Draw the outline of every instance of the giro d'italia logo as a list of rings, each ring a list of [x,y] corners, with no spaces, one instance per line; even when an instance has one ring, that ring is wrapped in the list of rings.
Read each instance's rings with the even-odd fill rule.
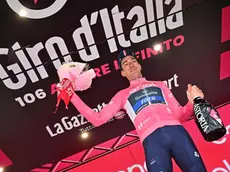
[[[24,15],[24,17],[32,19],[39,19],[46,18],[55,14],[60,10],[61,10],[63,6],[64,6],[67,1],[68,0],[55,0],[52,4],[45,8],[41,9],[32,9],[27,7],[20,2],[20,0],[6,0],[6,1],[11,9],[15,12],[20,15],[21,11],[26,11],[26,15]],[[35,4],[36,4],[40,1],[38,0],[30,0]]]

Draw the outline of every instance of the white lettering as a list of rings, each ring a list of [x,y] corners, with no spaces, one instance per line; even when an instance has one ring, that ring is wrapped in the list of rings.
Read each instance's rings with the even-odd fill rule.
[[[0,48],[0,55],[8,55],[9,49],[7,48]]]
[[[182,10],[181,12],[182,9],[182,0],[175,0],[175,4],[174,6],[169,13],[169,15],[166,20],[166,25],[168,29],[174,29],[179,27],[183,25],[183,19]],[[168,5],[173,1],[171,0],[169,1],[166,1],[166,3],[168,2],[167,6]],[[181,11],[180,13],[179,11],[180,11]],[[176,13],[177,12],[179,13]]]
[[[68,121],[69,117],[63,117],[61,120],[61,121],[64,126],[66,130],[71,130],[73,127],[73,125],[71,121],[66,122],[67,119]]]
[[[79,51],[79,54],[82,60],[87,61],[87,62],[90,61],[97,59],[100,57],[96,45],[92,45],[96,43],[95,42],[89,22],[87,16],[85,15],[80,21],[82,26],[74,31],[73,35],[73,39],[78,50],[81,49],[83,49]],[[84,35],[89,46],[89,49],[91,53],[92,54],[88,55],[85,48],[84,47],[83,42],[81,38],[82,33]],[[95,14],[94,12],[93,14]]]
[[[208,122],[206,120],[203,115],[201,111],[201,109],[199,105],[195,104],[194,107],[194,111],[197,119],[201,127],[205,133],[207,133],[209,128]]]
[[[146,171],[147,172],[147,169],[146,162],[144,162],[143,166],[139,164],[134,164],[127,168],[127,172],[133,172],[138,170],[140,172],[145,172]],[[120,170],[117,172],[126,172],[126,170]]]
[[[69,54],[68,48],[67,47],[63,39],[59,37],[53,37],[49,39],[48,39],[46,43],[45,44],[46,49],[51,59],[52,61],[53,59],[53,63],[56,69],[57,69],[61,66],[61,62],[57,53],[54,47],[54,45],[57,45],[60,51],[62,56],[64,56],[65,63],[66,62],[72,61],[72,59],[70,55],[66,55]]]
[[[100,14],[102,22],[103,27],[104,29],[105,35],[107,39],[107,44],[108,42],[109,48],[111,53],[116,51],[118,50],[117,47],[114,36],[112,28],[111,22],[109,18],[109,14],[107,9],[102,9],[104,10],[100,10]]]
[[[81,125],[83,125],[87,123],[88,121],[81,115],[76,116],[81,118]]]
[[[133,25],[132,29],[135,29],[131,31],[130,34],[131,41],[134,43],[138,43],[148,39],[147,27],[145,25],[146,21],[145,23],[144,11],[143,8],[139,6],[134,6],[136,7],[133,7],[130,11],[127,16],[127,19],[132,20],[132,18],[136,15],[138,19],[134,25]],[[138,35],[138,29],[140,33]],[[137,28],[140,27],[139,29]]]
[[[46,126],[46,130],[47,130],[51,137],[53,137],[57,135],[57,133],[53,133],[49,126]]]
[[[157,35],[156,25],[154,21],[155,21],[154,9],[153,0],[146,0],[145,3],[146,3],[147,17],[149,23],[149,27],[150,35],[152,37],[158,36]]]
[[[44,66],[43,66],[38,54],[39,54],[39,53],[43,48],[44,50],[44,47],[42,43],[40,42],[38,43],[33,47],[31,48],[26,48],[26,50],[28,53],[30,57],[36,68],[42,79],[44,79],[48,77],[48,74]],[[37,66],[39,67],[36,67]]]
[[[227,160],[224,159],[223,162],[226,168],[218,167],[212,170],[212,172],[229,172],[230,170],[230,165]]]
[[[80,116],[81,117],[83,116],[77,115],[79,116],[73,116],[71,119],[71,120],[73,123],[73,127],[79,127],[80,125],[84,125],[84,121],[83,123],[82,118],[79,118],[81,119],[81,123],[80,121],[78,117]]]
[[[80,19],[80,27],[73,32],[72,37],[80,57],[83,61],[88,62],[98,59],[100,57],[95,39],[93,34],[95,34],[90,26],[97,24],[99,14],[100,16],[102,25],[107,42],[111,53],[118,50],[118,46],[115,37],[117,37],[119,47],[127,47],[131,46],[131,42],[136,43],[143,41],[156,36],[159,34],[165,33],[167,29],[171,30],[183,26],[182,4],[182,0],[172,0],[166,1],[160,0],[156,1],[150,0],[145,0],[145,6],[134,6],[128,11],[126,17],[124,12],[119,10],[119,6],[117,5],[113,7],[109,12],[107,8],[91,13],[89,16],[85,15]],[[60,58],[64,58],[64,62],[72,61],[68,48],[63,38],[56,36],[48,39],[44,45],[40,42],[29,48],[21,47],[19,43],[15,42],[12,47],[15,54],[21,63],[20,65],[16,63],[5,67],[0,66],[0,77],[7,88],[15,90],[23,88],[26,85],[27,81],[25,74],[26,72],[32,83],[38,82],[41,79],[49,77],[48,73],[39,57],[39,52],[45,48],[56,69],[62,64]],[[184,38],[181,34],[180,36],[162,43],[166,45],[166,49],[170,49],[171,44],[178,46],[184,42]],[[32,9],[29,9],[27,17],[36,18],[42,18],[45,9],[30,11]],[[10,0],[6,0],[10,7],[18,13],[22,6],[20,2],[17,0],[12,4]],[[56,0],[50,7],[49,14],[55,11],[64,5],[66,1],[58,4],[60,0]],[[123,28],[123,24],[124,20],[133,20],[136,19],[130,32]],[[168,81],[168,86],[172,87],[173,80],[176,87],[178,87],[176,75],[174,78]],[[10,53],[8,48],[0,48],[0,55],[6,55]],[[8,77],[10,69],[16,75],[17,81]],[[165,14],[164,7],[165,5],[171,8],[168,14]],[[147,49],[147,57],[151,57],[152,49],[151,51]],[[32,59],[33,67],[28,59],[28,58]],[[153,52],[154,55],[158,54],[160,52]],[[19,67],[21,66],[24,68],[25,72]],[[59,49],[55,51],[55,45]],[[26,50],[28,54],[23,53]],[[116,33],[112,33],[114,29]],[[124,30],[126,30],[126,34],[124,34]],[[143,50],[141,54],[145,54]],[[112,14],[111,19],[109,16]]]
[[[33,103],[35,100],[35,96],[33,95],[34,94],[28,93],[23,96],[25,97],[23,97],[26,103]]]
[[[21,106],[22,107],[23,107],[27,104],[23,103],[26,102],[28,104],[34,103],[36,100],[36,98],[40,99],[44,99],[46,96],[46,94],[43,89],[37,89],[34,94],[32,93],[28,93],[23,96],[23,98],[19,97],[15,98],[15,102],[16,100]]]
[[[130,172],[134,172],[134,169],[139,169],[140,171],[141,172],[145,172],[143,167],[139,164],[135,164],[130,167],[128,167],[127,171]]]
[[[0,76],[2,80],[3,78],[3,82],[6,87],[10,89],[15,90],[19,89],[25,86],[27,82],[27,80],[24,74],[19,72],[23,72],[22,71],[18,64],[14,64],[7,66],[8,71],[12,71],[12,72],[17,75],[15,75],[17,79],[17,82],[11,80],[13,79],[10,78],[5,78],[10,76],[6,73],[6,72],[4,68],[3,68],[1,64],[0,65]],[[21,74],[18,74],[19,73]]]
[[[88,123],[88,121],[80,114],[75,116],[69,117],[70,116],[62,117],[60,123],[55,123],[53,127],[47,126],[46,125],[46,129],[51,137],[53,137],[63,133],[68,130],[72,130],[73,128],[77,128]],[[93,109],[97,112],[98,112],[104,107],[107,105],[103,102],[102,104],[98,104],[97,106],[98,107]],[[95,126],[91,125],[93,126],[88,126],[84,129],[78,129],[83,132],[91,129],[95,127]],[[53,128],[54,131],[56,128],[56,133],[54,133],[51,129]]]
[[[125,17],[124,14],[124,12],[119,12],[119,9],[117,4],[112,10],[113,15],[113,19],[115,27],[116,34],[118,35],[118,41],[120,45],[120,46],[124,47],[128,47],[132,45],[131,44],[129,40],[126,40],[125,35],[120,33],[123,33],[123,28],[121,20],[122,19]]]
[[[64,130],[62,126],[60,125],[62,124],[56,123],[54,126],[54,128],[58,128],[56,130],[57,134],[65,133],[64,132]]]
[[[39,80],[34,70],[33,70],[31,65],[25,54],[22,50],[22,48],[17,41],[12,47],[12,48],[15,52],[16,55],[23,66],[25,70],[28,70],[27,73],[32,82],[33,83],[37,82]]]
[[[176,74],[174,74],[173,77],[172,77],[167,80],[163,81],[167,86],[167,87],[171,90],[173,86],[175,87],[179,87],[178,80],[178,75]],[[173,81],[174,85],[172,83]]]

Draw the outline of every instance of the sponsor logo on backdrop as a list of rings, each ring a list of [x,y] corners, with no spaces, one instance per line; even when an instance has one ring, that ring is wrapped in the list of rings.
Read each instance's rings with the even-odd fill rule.
[[[143,165],[139,164],[134,164],[128,167],[127,169],[123,170],[119,170],[116,172],[134,172],[138,170],[140,172],[147,172],[147,168],[146,163],[145,161]],[[230,170],[230,166],[229,162],[226,159],[222,160],[222,161],[224,165],[224,169],[223,167],[217,167],[212,170],[212,172],[229,172]]]
[[[218,167],[212,170],[212,172],[229,172],[230,170],[230,166],[229,162],[225,159],[223,160],[222,161],[224,165],[224,169],[223,167]]]
[[[70,117],[71,116],[65,116],[61,118],[60,122],[58,122],[51,126],[52,125],[48,125],[47,124],[46,129],[51,137],[53,137],[61,134],[65,132],[66,131],[71,130],[75,128],[81,127],[82,127],[81,129],[78,130],[81,132],[85,132],[89,130],[94,128],[94,126],[93,125],[85,127],[83,127],[81,126],[83,126],[89,122],[81,115],[81,114]],[[102,104],[98,104],[96,108],[94,108],[92,109],[96,112],[99,112],[102,108],[106,106],[107,105],[103,102]]]
[[[117,5],[111,9],[105,8],[87,15],[84,15],[80,20],[80,27],[76,28],[72,34],[72,40],[76,47],[76,52],[70,52],[68,46],[63,38],[55,35],[44,42],[39,42],[32,46],[21,46],[19,42],[16,41],[10,48],[0,48],[0,56],[4,56],[8,59],[8,55],[13,53],[18,63],[15,63],[4,66],[0,63],[0,77],[5,87],[11,90],[18,90],[22,89],[27,85],[32,83],[33,84],[49,77],[49,73],[39,55],[41,51],[45,51],[50,59],[50,62],[56,70],[59,68],[63,61],[79,61],[76,59],[72,60],[71,53],[78,53],[80,58],[87,63],[100,58],[100,55],[98,51],[97,43],[92,26],[98,24],[99,17],[100,17],[106,42],[111,53],[118,51],[118,47],[130,47],[132,43],[139,43],[167,32],[178,28],[184,26],[182,7],[182,0],[173,0],[169,1],[157,0],[145,0],[145,4],[144,7],[138,5],[131,8],[126,14],[118,8],[120,7]],[[182,45],[184,42],[184,35],[176,35],[170,39],[164,40],[159,43],[164,47],[159,51],[155,51],[153,47],[148,47],[136,52],[137,56],[143,60],[147,59],[158,54],[171,49],[171,47],[176,47]],[[25,107],[39,99],[43,99],[47,97],[47,94],[43,88],[36,88],[33,90],[28,90],[28,93],[19,96],[15,98],[15,102],[21,107]],[[104,64],[94,69],[98,78],[99,77],[110,74],[112,68],[118,70],[117,60],[113,60],[113,64]],[[132,20],[135,16],[136,21],[131,30],[129,31],[123,28],[124,20]],[[170,8],[168,14],[166,14],[164,7]],[[82,35],[84,35],[86,39],[85,43],[83,43]],[[129,32],[128,36],[124,36],[124,31]],[[54,6],[59,1],[57,0],[50,6]],[[14,1],[7,0],[10,5]],[[17,0],[13,3],[20,3]],[[61,56],[57,55],[61,52]],[[64,0],[60,3],[63,4]],[[87,48],[90,51],[86,51]],[[107,16],[112,16],[111,18]]]
[[[163,0],[157,1],[157,4],[159,5],[153,6],[153,0],[146,0],[146,5],[145,9],[140,6],[134,6],[125,17],[124,12],[120,11],[118,5],[113,8],[110,13],[115,13],[111,20],[109,17],[109,12],[107,8],[95,12],[90,15],[90,19],[86,15],[80,19],[81,27],[77,28],[73,33],[72,37],[80,56],[82,60],[88,62],[100,58],[95,40],[91,26],[96,24],[99,15],[102,20],[102,26],[104,30],[105,35],[111,53],[118,50],[118,46],[115,40],[116,36],[118,40],[119,46],[124,47],[130,47],[131,43],[138,43],[156,36],[158,35],[177,28],[183,26],[183,20],[181,0],[175,1],[175,4],[169,12],[167,16],[164,16]],[[58,58],[56,50],[54,48],[54,44],[58,45],[58,47],[63,56],[65,56],[64,59],[67,62],[72,59],[70,55],[66,44],[63,38],[56,36],[48,39],[44,44],[40,42],[33,46],[35,47],[28,47],[22,50],[20,45],[17,41],[11,48],[15,51],[15,54],[26,70],[33,68],[29,62],[28,57],[32,60],[35,66],[40,66],[40,69],[37,69],[43,79],[49,77],[46,71],[42,65],[39,55],[38,55],[41,50],[46,49],[48,54],[53,62],[56,69],[61,65],[61,61]],[[129,39],[124,39],[124,30],[122,22],[125,20],[132,20],[134,16],[137,16],[137,20],[129,34]],[[183,42],[183,36],[179,37],[175,37],[174,39],[170,39],[163,42],[165,44],[167,51],[172,45],[177,46]],[[1,55],[7,55],[10,49],[0,49]],[[86,38],[87,46],[84,45],[81,36],[82,33]],[[156,53],[150,50],[148,50],[146,55],[150,55]],[[16,65],[19,71],[15,73],[20,73],[22,71],[18,64],[14,64]],[[33,83],[38,81],[37,79],[30,77]],[[21,89],[17,88],[6,85],[9,89]],[[115,27],[116,34],[113,32],[112,27],[112,23]],[[153,12],[156,8],[157,13],[157,17],[155,17]],[[86,54],[86,48],[89,48],[90,54]],[[1,76],[2,80],[3,79],[8,76],[5,70],[6,76]],[[144,14],[145,10],[147,14],[147,18],[144,18]],[[28,53],[29,57],[25,55],[24,50]],[[174,1],[167,1],[171,3],[165,5],[170,5]],[[136,33],[140,30],[140,34]],[[9,71],[12,67],[12,66],[9,67]],[[148,35],[148,29],[150,33]]]
[[[53,4],[46,8],[42,9],[31,9],[26,7],[18,0],[6,0],[7,3],[11,9],[19,15],[20,15],[21,10],[25,10],[27,13],[26,18],[35,19],[40,19],[49,17],[55,14],[62,9],[65,4],[68,1],[66,0],[55,0]],[[38,0],[34,0],[35,5],[36,4]]]
[[[146,163],[145,161],[143,165],[137,164],[135,164],[129,167],[125,170],[120,170],[116,172],[134,172],[138,170],[140,172],[147,172],[147,168]]]
[[[222,138],[216,141],[213,141],[214,144],[222,144],[226,143],[229,138],[230,126],[230,124],[226,126],[226,131],[227,129],[226,135]]]

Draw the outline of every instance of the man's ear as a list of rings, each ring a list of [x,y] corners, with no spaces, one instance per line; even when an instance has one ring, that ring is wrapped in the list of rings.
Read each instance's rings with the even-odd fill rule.
[[[125,73],[122,69],[121,71],[121,75],[124,77],[126,77]]]

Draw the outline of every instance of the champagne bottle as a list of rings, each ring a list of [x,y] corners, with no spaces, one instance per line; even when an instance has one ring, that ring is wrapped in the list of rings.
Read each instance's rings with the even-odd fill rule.
[[[194,101],[195,122],[199,129],[204,139],[209,142],[217,140],[223,137],[226,133],[226,129],[220,116],[216,109],[208,102],[200,97],[196,97],[193,101]]]

